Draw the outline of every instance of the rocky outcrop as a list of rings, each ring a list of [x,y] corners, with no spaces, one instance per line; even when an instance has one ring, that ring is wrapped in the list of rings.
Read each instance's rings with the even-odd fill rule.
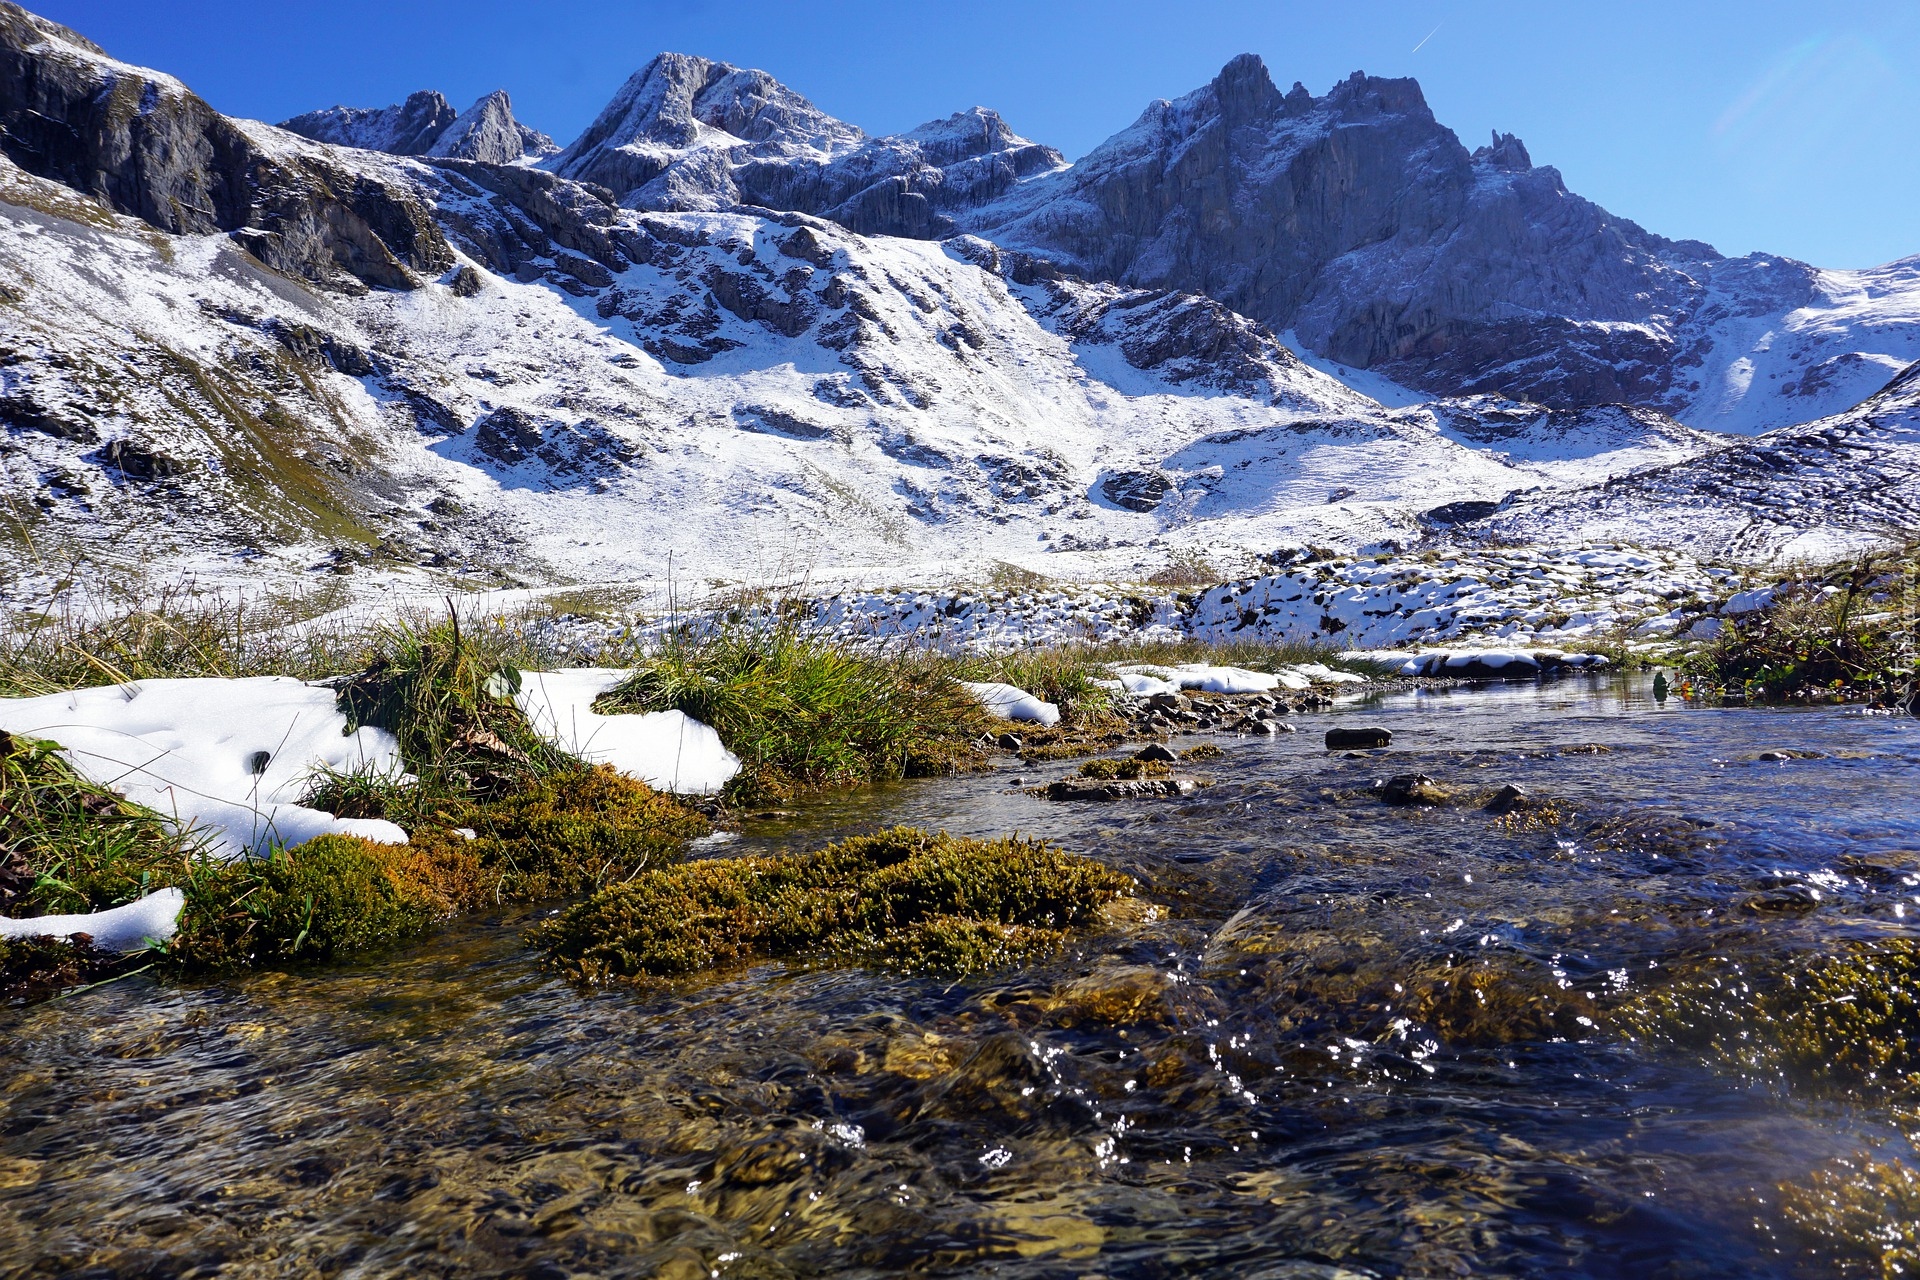
[[[0,3],[0,149],[24,171],[68,185],[169,234],[229,233],[267,266],[329,286],[407,288],[451,265],[451,254],[423,202],[400,178],[348,167],[326,152],[278,144],[280,135],[221,116],[174,78],[121,64],[79,35],[8,3]]]
[[[463,113],[456,113],[443,95],[434,90],[411,93],[404,103],[374,109],[338,106],[307,113],[283,122],[280,127],[319,142],[402,155],[453,158],[503,165],[550,156],[560,150],[550,137],[515,120],[509,96],[503,89],[483,96]]]
[[[332,107],[305,113],[281,123],[280,127],[318,142],[405,155],[425,155],[459,115],[441,93],[429,90],[411,93],[403,103],[380,108]]]
[[[859,128],[833,118],[765,73],[671,52],[658,56],[629,80],[589,128],[551,163],[555,173],[610,188],[623,205],[654,210],[710,210],[745,205],[824,216],[861,233],[937,238],[953,233],[951,212],[1002,196],[1024,178],[1062,166],[1058,152],[1020,137],[994,112],[979,107],[895,136],[869,139]]]

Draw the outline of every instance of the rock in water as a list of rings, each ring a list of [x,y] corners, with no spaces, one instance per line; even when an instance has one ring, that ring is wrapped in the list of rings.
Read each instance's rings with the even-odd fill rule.
[[[1144,762],[1176,763],[1179,758],[1177,754],[1165,745],[1156,743],[1149,745],[1134,755],[1134,759]]]
[[[1325,739],[1326,748],[1331,751],[1372,749],[1389,746],[1392,740],[1391,730],[1378,727],[1360,728],[1337,728],[1328,730]]]
[[[1047,799],[1061,801],[1113,801],[1127,799],[1188,795],[1196,789],[1197,783],[1189,777],[1116,781],[1088,781],[1072,779],[1058,781],[1047,786]]]
[[[1486,812],[1499,816],[1527,807],[1531,803],[1529,795],[1524,789],[1515,784],[1510,783],[1501,787],[1483,808]]]
[[[1442,804],[1451,799],[1453,793],[1426,774],[1413,773],[1391,777],[1376,788],[1384,801],[1391,804],[1412,806]]]

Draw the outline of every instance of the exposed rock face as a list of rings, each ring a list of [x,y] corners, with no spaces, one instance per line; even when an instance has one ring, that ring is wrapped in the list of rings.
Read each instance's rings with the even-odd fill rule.
[[[551,163],[555,173],[610,188],[623,205],[654,210],[708,210],[744,204],[825,216],[861,233],[936,238],[953,233],[950,212],[1003,195],[1022,179],[1063,165],[1058,152],[1017,136],[997,114],[979,107],[890,138],[868,139],[862,131],[825,113],[765,73],[671,52],[657,57],[629,80],[590,127]]]
[[[319,142],[404,155],[425,155],[459,115],[438,91],[421,91],[410,94],[404,103],[378,108],[331,107],[306,113],[283,122],[280,127]]]
[[[457,158],[495,164],[510,164],[528,157],[539,160],[560,150],[551,138],[520,123],[514,118],[508,93],[501,90],[486,95],[451,123],[432,145],[427,154],[436,157]]]
[[[168,233],[183,234],[230,233],[257,258],[279,270],[333,286],[409,288],[419,283],[415,272],[436,273],[451,264],[451,254],[425,206],[403,181],[346,167],[326,152],[276,145],[270,131],[223,117],[174,79],[115,62],[90,41],[9,3],[0,3],[0,149],[25,171],[66,184]]]
[[[541,159],[560,150],[550,137],[516,121],[509,96],[503,89],[484,96],[462,113],[456,113],[443,95],[434,90],[411,93],[404,103],[382,108],[333,107],[306,113],[283,122],[280,127],[316,141],[400,155],[453,158],[507,165],[527,158]]]
[[[1299,86],[1281,94],[1258,58],[1247,54],[1230,62],[1212,83],[1176,102],[1160,102],[1069,171],[1046,177],[962,219],[969,229],[1013,246],[1051,255],[1083,272],[1128,284],[1199,291],[1280,330],[1291,329],[1322,355],[1440,392],[1494,391],[1553,404],[1660,401],[1671,387],[1676,353],[1673,322],[1696,305],[1702,288],[1687,272],[1719,259],[1708,246],[1667,242],[1566,191],[1556,171],[1532,166],[1523,143],[1507,134],[1472,155],[1432,116],[1415,82],[1354,75],[1318,99]]]

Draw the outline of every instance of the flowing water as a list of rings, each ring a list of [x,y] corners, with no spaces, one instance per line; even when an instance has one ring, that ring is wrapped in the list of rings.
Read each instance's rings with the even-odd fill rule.
[[[396,956],[205,986],[159,986],[139,976],[0,1018],[0,1276],[883,1276],[906,1272],[1033,1277],[1221,1275],[1293,1280],[1354,1276],[1813,1276],[1771,1209],[1774,1185],[1869,1144],[1899,1142],[1883,1116],[1626,1035],[1609,1015],[1670,972],[1712,955],[1776,964],[1861,939],[1913,933],[1920,904],[1919,722],[1822,710],[1707,710],[1654,702],[1644,683],[1620,679],[1396,695],[1301,719],[1298,736],[1227,742],[1196,797],[1101,806],[1053,806],[1010,785],[1062,774],[1068,766],[900,785],[826,800],[710,852],[802,846],[891,823],[1043,835],[1131,871],[1164,914],[1083,943],[1058,962],[966,982],[775,965],[660,989],[581,992],[547,979],[518,939],[531,914],[466,922]],[[1371,779],[1412,768],[1462,788],[1514,782],[1576,811],[1563,824],[1501,824],[1473,807],[1396,809],[1363,794]],[[1353,759],[1319,749],[1326,726],[1389,725],[1392,751]],[[1824,753],[1818,759],[1756,760],[1777,748]]]

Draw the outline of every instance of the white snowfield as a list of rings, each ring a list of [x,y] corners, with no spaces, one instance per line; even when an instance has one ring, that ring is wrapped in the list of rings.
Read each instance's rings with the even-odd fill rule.
[[[183,890],[168,887],[121,906],[93,913],[52,915],[21,919],[0,917],[0,938],[13,939],[32,937],[72,938],[75,934],[86,934],[98,950],[117,952],[139,951],[152,943],[164,943],[173,937],[185,901]]]
[[[989,712],[1002,718],[1036,723],[1046,726],[1057,724],[1060,718],[1057,705],[1040,699],[1013,685],[997,682],[962,682]]]
[[[253,677],[240,679],[163,679],[0,701],[0,728],[23,737],[55,741],[81,775],[171,819],[183,831],[204,837],[211,852],[230,859],[298,845],[321,834],[346,834],[389,843],[406,843],[406,832],[385,820],[341,818],[297,803],[318,768],[394,774],[401,771],[396,739],[386,731],[364,726],[349,734],[333,690],[286,677]]]
[[[724,746],[715,730],[677,710],[638,714],[603,715],[592,710],[593,701],[629,676],[631,671],[609,668],[582,668],[550,672],[525,672],[515,701],[533,729],[560,749],[594,763],[604,763],[655,788],[679,794],[711,794],[720,791],[741,767],[740,759]]]
[[[1347,656],[1388,663],[1402,676],[1436,677],[1457,676],[1508,679],[1528,679],[1557,671],[1598,670],[1610,663],[1604,655],[1573,653],[1557,650],[1475,649],[1447,649],[1420,652],[1409,657],[1391,652],[1359,652]]]

